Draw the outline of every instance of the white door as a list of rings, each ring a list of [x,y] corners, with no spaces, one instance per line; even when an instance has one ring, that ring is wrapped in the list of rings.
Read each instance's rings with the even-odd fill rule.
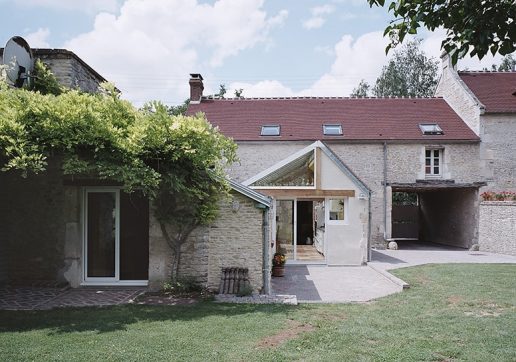
[[[325,237],[327,261],[328,265],[361,265],[362,253],[360,243],[360,237],[356,238],[358,223],[351,224],[350,212],[349,207],[350,199],[345,197],[339,197],[331,198],[326,198],[326,216]]]

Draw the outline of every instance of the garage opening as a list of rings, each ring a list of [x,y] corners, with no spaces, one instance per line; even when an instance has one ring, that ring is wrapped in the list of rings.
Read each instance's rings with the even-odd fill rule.
[[[414,247],[438,247],[439,245],[460,248],[468,248],[478,242],[478,192],[479,186],[450,184],[443,185],[429,184],[415,184],[399,186],[392,185],[392,200],[391,219],[392,225],[391,238],[397,241],[399,247],[403,249]]]

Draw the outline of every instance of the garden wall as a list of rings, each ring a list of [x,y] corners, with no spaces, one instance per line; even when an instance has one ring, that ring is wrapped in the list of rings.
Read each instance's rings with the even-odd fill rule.
[[[479,243],[480,250],[503,254],[516,255],[516,201],[485,201],[480,204]]]

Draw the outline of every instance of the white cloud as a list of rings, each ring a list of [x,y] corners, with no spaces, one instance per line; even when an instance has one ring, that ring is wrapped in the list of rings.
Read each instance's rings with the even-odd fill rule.
[[[332,67],[308,88],[296,91],[277,80],[270,80],[253,83],[232,83],[229,87],[230,91],[228,95],[233,95],[234,89],[244,88],[244,97],[273,97],[296,96],[348,96],[362,79],[373,85],[380,74],[383,66],[387,64],[394,51],[392,49],[386,57],[385,48],[388,42],[388,38],[384,38],[381,32],[371,32],[354,39],[349,35],[344,35],[334,47],[332,53],[335,57]],[[429,56],[440,61],[441,50],[440,45],[445,33],[441,31],[425,34],[420,48]],[[490,69],[492,64],[499,64],[503,57],[487,55],[481,62],[476,58],[467,57],[459,61],[458,69],[482,70],[484,67]],[[328,52],[328,47],[318,47],[315,51]],[[407,37],[407,42],[414,37]]]
[[[326,4],[324,5],[312,8],[311,11],[314,16],[323,15],[325,15],[333,13],[335,9],[332,5],[328,4]]]
[[[15,0],[15,2],[18,6],[29,7],[41,7],[59,10],[72,10],[92,13],[96,13],[100,11],[115,12],[119,9],[121,0],[86,0],[88,1],[80,0]]]
[[[313,50],[317,53],[321,53],[329,56],[333,56],[335,54],[333,48],[329,46],[316,46]]]
[[[497,53],[494,57],[490,52],[481,60],[476,57],[465,56],[465,58],[458,60],[457,69],[462,70],[466,69],[473,70],[482,70],[486,68],[490,70],[492,64],[499,64],[503,57]],[[422,44],[422,49],[425,53],[439,59],[443,51],[440,48],[442,40],[445,39],[446,31],[442,28],[430,33],[424,35],[426,35]]]
[[[262,9],[263,0],[219,0],[212,4],[200,3],[195,0],[156,0],[151,2],[142,0],[128,0],[122,5],[119,16],[103,13],[96,16],[93,30],[75,37],[66,43],[65,47],[75,52],[109,80],[114,82],[123,92],[124,96],[138,104],[151,99],[159,99],[171,103],[180,103],[188,93],[188,73],[193,71],[207,74],[215,67],[221,65],[226,58],[237,54],[241,51],[267,41],[270,31],[284,22],[289,14],[284,10],[271,17]]]
[[[230,84],[228,93],[227,94],[228,97],[233,97],[236,89],[243,89],[243,93],[242,96],[247,97],[287,97],[296,96],[295,92],[280,82],[275,80],[266,80],[255,83],[251,83],[235,82]]]
[[[47,28],[39,28],[37,31],[23,35],[25,39],[32,48],[49,48],[50,46],[47,40],[50,34],[50,30]]]
[[[344,35],[334,47],[332,53],[336,57],[330,69],[309,87],[300,91],[296,91],[276,80],[271,80],[254,83],[232,83],[229,87],[231,96],[235,89],[244,88],[244,97],[259,97],[306,96],[348,96],[361,79],[365,79],[368,83],[373,83],[380,73],[383,66],[387,61],[384,50],[388,40],[383,38],[381,32],[371,32],[363,35],[355,40],[349,35]]]
[[[356,85],[363,79],[370,83],[374,82],[387,60],[384,50],[387,43],[381,32],[373,32],[362,35],[355,40],[349,35],[344,35],[334,48],[335,56],[335,60],[329,72],[325,74],[317,81],[305,92],[309,95],[320,96],[348,96]]]
[[[334,6],[329,4],[325,4],[325,5],[314,7],[310,10],[312,16],[308,19],[303,22],[303,27],[309,30],[319,28],[323,26],[326,20],[325,16],[330,14],[334,12],[335,10]]]
[[[325,19],[321,17],[313,17],[303,22],[303,27],[308,30],[319,28],[323,26],[325,22]]]

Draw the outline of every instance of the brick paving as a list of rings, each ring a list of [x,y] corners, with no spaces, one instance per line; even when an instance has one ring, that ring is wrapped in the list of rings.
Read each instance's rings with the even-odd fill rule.
[[[0,287],[0,310],[31,310],[36,309],[52,300],[64,292],[64,288],[38,287]]]
[[[99,306],[118,305],[132,302],[137,296],[145,292],[147,288],[141,287],[98,287],[64,288],[21,287],[2,287],[0,290],[0,310],[39,310],[66,307],[78,307]]]

